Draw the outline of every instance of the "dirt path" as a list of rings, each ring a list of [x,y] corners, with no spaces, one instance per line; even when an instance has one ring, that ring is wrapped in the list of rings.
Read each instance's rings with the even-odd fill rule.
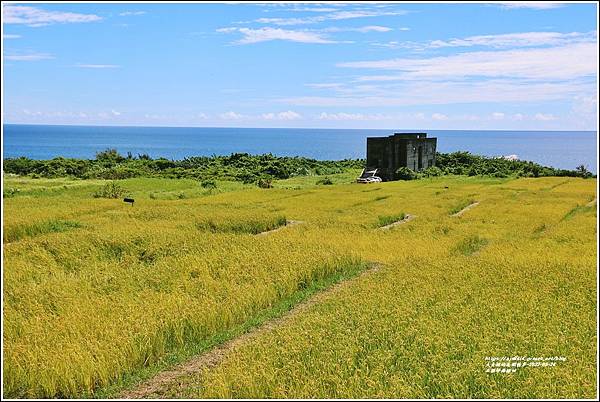
[[[457,217],[462,215],[469,210],[479,205],[479,202],[475,202],[467,206],[458,212],[450,216],[454,217]]]
[[[404,218],[401,220],[385,226],[378,228],[378,230],[388,230],[396,226],[402,225],[403,224],[412,220],[417,216],[413,215],[406,214]]]
[[[379,263],[372,263],[370,267],[355,277],[345,281],[340,282],[300,303],[282,316],[271,320],[215,348],[159,374],[130,390],[122,392],[118,397],[123,399],[146,398],[155,398],[176,385],[181,377],[198,372],[204,369],[215,367],[224,360],[226,356],[231,350],[240,346],[263,334],[268,332],[292,319],[296,315],[302,313],[312,306],[323,301],[334,293],[356,281],[379,270],[383,265]]]
[[[274,229],[256,234],[256,236],[263,236],[274,233],[287,227],[305,223],[302,221],[290,220],[286,222],[286,225],[281,226],[275,229]]]

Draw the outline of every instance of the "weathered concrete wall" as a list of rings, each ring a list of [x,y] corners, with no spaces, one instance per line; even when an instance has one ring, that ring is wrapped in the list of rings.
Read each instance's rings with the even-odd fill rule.
[[[437,142],[437,138],[426,138],[426,133],[398,133],[394,135],[386,137],[371,137],[367,138],[367,168],[379,168],[379,175],[382,179],[387,181],[396,179],[395,173],[398,168],[403,167],[407,167],[415,171],[420,171],[435,165],[435,155]]]

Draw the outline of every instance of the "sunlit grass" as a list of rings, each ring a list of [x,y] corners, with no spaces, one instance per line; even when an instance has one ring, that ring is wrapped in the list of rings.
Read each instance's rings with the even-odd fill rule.
[[[368,185],[354,184],[351,176],[328,175],[336,185],[316,185],[317,176],[274,182],[274,188],[264,189],[238,183],[217,183],[217,190],[207,190],[194,180],[136,179],[118,181],[136,200],[133,207],[118,199],[93,198],[102,181],[39,180],[5,177],[5,187],[18,188],[18,193],[4,199],[4,397],[68,397],[88,395],[114,387],[190,355],[193,345],[208,345],[249,322],[302,291],[335,278],[350,276],[367,262],[383,262],[381,271],[352,283],[274,331],[233,351],[217,369],[181,380],[184,386],[171,390],[173,397],[407,398],[464,397],[493,398],[589,398],[595,396],[596,338],[596,207],[580,207],[595,197],[595,180],[552,178],[508,180],[471,177],[448,177]],[[553,369],[524,371],[512,376],[492,376],[482,370],[485,355],[565,355],[567,362]],[[373,228],[403,219],[406,213],[419,216],[400,230],[380,231]],[[264,236],[252,235],[283,226],[289,219],[305,222]],[[450,217],[476,199],[482,203],[459,219]]]

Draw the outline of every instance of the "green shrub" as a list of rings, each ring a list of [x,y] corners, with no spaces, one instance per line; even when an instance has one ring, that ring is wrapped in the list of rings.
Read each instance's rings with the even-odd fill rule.
[[[433,177],[442,176],[444,173],[439,167],[435,166],[431,166],[423,171],[422,173],[424,177]]]
[[[16,195],[20,190],[17,188],[5,188],[3,191],[3,198],[10,198]]]
[[[257,180],[257,186],[261,188],[271,188],[273,187],[271,178],[266,177],[262,177]]]
[[[324,177],[326,178],[321,179],[316,182],[317,185],[333,185],[333,181],[328,177]]]
[[[488,244],[488,240],[477,235],[471,236],[464,239],[460,242],[453,248],[454,252],[462,255],[469,256],[475,253]]]
[[[114,182],[109,182],[96,191],[93,195],[94,198],[109,198],[114,199],[122,197],[125,193],[127,191],[118,184]]]
[[[205,180],[200,183],[200,184],[202,188],[209,189],[209,190],[216,189],[217,187],[217,183],[213,180]]]
[[[402,180],[413,180],[417,178],[417,173],[412,170],[406,167],[400,167],[400,168],[396,170],[395,175],[396,173],[396,178]]]

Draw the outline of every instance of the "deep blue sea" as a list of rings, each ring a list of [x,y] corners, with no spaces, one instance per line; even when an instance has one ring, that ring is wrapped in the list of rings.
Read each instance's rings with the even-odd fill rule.
[[[270,153],[280,156],[302,156],[324,160],[336,160],[348,158],[365,158],[367,136],[389,136],[395,131],[416,131],[406,130],[331,129],[239,128],[153,127],[76,126],[39,125],[16,125],[8,124],[4,126],[3,146],[4,158],[24,156],[35,159],[49,159],[60,156],[78,158],[94,158],[96,152],[115,147],[122,155],[130,152],[134,155],[145,153],[154,158],[180,159],[190,156],[226,155],[236,152],[246,152],[252,154]],[[438,137],[438,152],[466,151],[487,156],[499,156],[516,155],[520,159],[534,161],[544,165],[567,169],[583,164],[591,171],[597,172],[596,160],[597,154],[596,143],[597,131],[473,131],[415,130],[427,132],[429,137]]]

